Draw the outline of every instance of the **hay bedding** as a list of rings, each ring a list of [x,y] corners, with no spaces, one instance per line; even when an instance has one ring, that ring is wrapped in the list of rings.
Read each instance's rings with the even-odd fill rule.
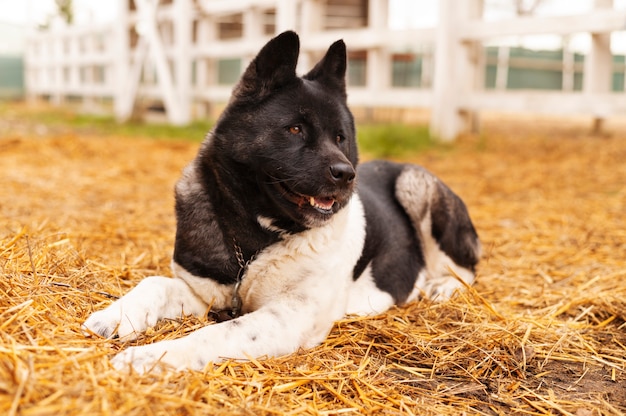
[[[345,319],[337,324],[323,346],[286,357],[241,363],[229,362],[198,372],[125,376],[110,369],[106,358],[126,345],[113,341],[83,338],[79,326],[90,312],[101,308],[149,274],[167,274],[174,230],[172,187],[183,165],[193,156],[198,144],[100,136],[66,131],[36,133],[42,129],[4,127],[0,141],[0,205],[0,413],[11,415],[80,414],[418,414],[520,414],[613,415],[626,413],[626,205],[626,141],[617,134],[609,138],[586,137],[579,127],[552,129],[511,121],[486,123],[486,135],[464,137],[455,148],[430,150],[413,159],[439,174],[465,198],[486,248],[475,288],[442,305],[424,301],[372,318]],[[144,343],[180,336],[208,323],[190,318],[159,324],[138,341]]]

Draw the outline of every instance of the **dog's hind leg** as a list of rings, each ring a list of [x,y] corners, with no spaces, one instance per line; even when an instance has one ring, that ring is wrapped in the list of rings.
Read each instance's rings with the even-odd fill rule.
[[[407,213],[418,235],[422,248],[426,265],[417,278],[415,289],[409,298],[409,302],[423,293],[432,299],[443,300],[449,298],[456,290],[464,287],[459,278],[467,284],[472,284],[475,277],[475,267],[481,255],[481,245],[465,205],[461,199],[436,177],[423,168],[408,164],[399,176],[396,183],[396,197]]]

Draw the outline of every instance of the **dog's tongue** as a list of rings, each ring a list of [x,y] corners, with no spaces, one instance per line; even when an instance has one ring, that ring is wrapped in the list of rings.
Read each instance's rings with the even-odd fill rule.
[[[334,204],[334,202],[335,202],[333,198],[316,198],[311,196],[309,202],[311,206],[322,209],[326,210],[330,210]]]

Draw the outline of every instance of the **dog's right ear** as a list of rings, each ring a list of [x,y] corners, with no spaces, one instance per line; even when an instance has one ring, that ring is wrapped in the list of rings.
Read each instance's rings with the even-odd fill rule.
[[[243,74],[239,82],[234,89],[233,96],[236,100],[255,101],[261,100],[274,91],[297,80],[296,68],[299,52],[299,37],[294,31],[287,31],[270,40],[261,50],[249,65]]]

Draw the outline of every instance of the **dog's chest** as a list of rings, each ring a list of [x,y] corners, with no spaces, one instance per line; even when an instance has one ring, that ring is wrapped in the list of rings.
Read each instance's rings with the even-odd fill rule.
[[[250,261],[241,279],[241,283],[237,289],[234,284],[224,285],[208,276],[204,277],[195,276],[175,261],[171,264],[174,274],[186,282],[197,296],[207,303],[214,311],[231,310],[233,295],[241,298],[241,313],[248,313],[269,305],[284,302],[303,307],[312,303],[324,308],[325,312],[333,320],[341,318],[346,310],[347,294],[352,281],[354,267],[362,252],[365,238],[365,220],[360,199],[355,195],[347,206],[336,214],[325,226],[312,229],[296,234],[284,236],[281,240],[265,248]]]
[[[361,202],[355,197],[352,202],[343,210],[336,214],[330,222],[324,226],[293,235],[285,236],[283,240],[264,249],[248,266],[239,289],[243,313],[258,309],[265,304],[277,301],[313,301],[320,298],[333,298],[338,295],[344,296],[352,280],[353,268],[361,253],[364,239],[364,223]]]

